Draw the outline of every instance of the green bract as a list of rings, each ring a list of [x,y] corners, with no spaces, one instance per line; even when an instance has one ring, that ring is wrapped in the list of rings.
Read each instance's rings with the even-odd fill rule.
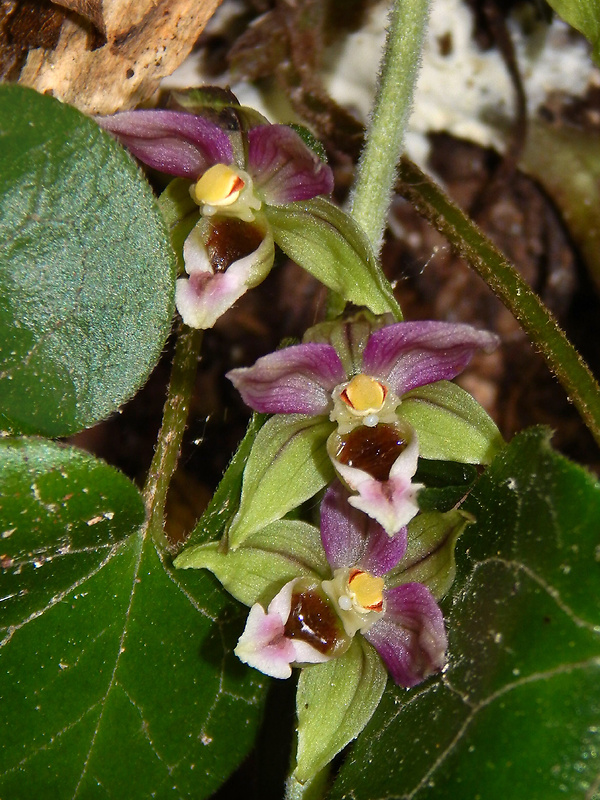
[[[377,708],[387,681],[387,672],[375,649],[360,638],[355,638],[346,654],[325,663],[315,665],[301,671],[297,693],[298,740],[296,765],[291,779],[301,783],[306,782],[333,759],[345,746],[359,735]]]

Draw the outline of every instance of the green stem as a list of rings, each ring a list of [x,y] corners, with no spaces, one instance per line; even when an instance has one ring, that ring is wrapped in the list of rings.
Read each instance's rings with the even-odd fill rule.
[[[164,532],[164,519],[166,499],[169,486],[177,465],[181,443],[187,419],[190,400],[194,384],[202,335],[202,331],[189,328],[182,324],[178,332],[167,397],[163,412],[163,419],[150,469],[143,492],[148,516],[147,528],[155,539],[164,547],[170,546]]]
[[[453,247],[483,279],[516,318],[530,339],[540,351],[551,371],[555,374],[595,439],[600,445],[600,388],[588,366],[560,328],[555,318],[516,270],[493,244],[465,214],[447,198],[437,185],[430,180],[417,166],[405,159],[402,163],[400,193],[447,238]]]
[[[351,214],[366,233],[377,256],[381,249],[391,197],[396,179],[398,163],[403,150],[404,136],[411,108],[414,89],[421,61],[421,54],[428,17],[429,0],[395,0],[390,16],[387,41],[382,63],[378,89],[371,117],[366,144],[359,163],[355,185],[353,190]]]

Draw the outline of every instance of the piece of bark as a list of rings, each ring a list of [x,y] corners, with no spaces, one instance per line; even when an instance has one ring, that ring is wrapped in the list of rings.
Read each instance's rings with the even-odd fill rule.
[[[103,0],[102,17],[106,39],[99,47],[91,24],[82,17],[67,18],[63,24],[57,46],[51,50],[40,48],[30,51],[19,78],[19,83],[53,95],[89,114],[108,114],[137,105],[149,99],[157,89],[161,79],[173,72],[188,55],[202,30],[222,0]]]
[[[55,4],[67,9],[88,20],[94,24],[103,35],[106,35],[106,27],[104,19],[104,0],[52,0]]]

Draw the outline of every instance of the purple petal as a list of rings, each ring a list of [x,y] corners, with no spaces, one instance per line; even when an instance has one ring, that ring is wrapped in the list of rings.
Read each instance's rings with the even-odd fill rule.
[[[327,344],[308,343],[285,348],[258,359],[254,366],[232,370],[226,375],[241,394],[246,404],[257,411],[271,413],[298,413],[310,415],[325,414],[331,405],[331,392],[335,386],[344,381],[346,376],[335,349]]]
[[[321,540],[328,562],[333,570],[357,565],[364,555],[367,539],[372,521],[369,517],[353,508],[347,502],[349,494],[339,481],[335,481],[327,491],[321,504],[320,519]]]
[[[348,503],[349,493],[338,480],[328,489],[321,506],[321,540],[329,563],[333,570],[341,568],[357,566],[376,576],[382,576],[395,567],[405,554],[407,543],[407,528],[403,528],[391,538],[377,522]]]
[[[391,536],[386,533],[385,529],[373,520],[371,520],[370,534],[367,545],[366,551],[358,566],[375,576],[383,576],[399,564],[404,556],[407,546],[407,526],[402,527],[398,532]]]
[[[447,640],[442,614],[432,594],[423,584],[411,583],[384,592],[386,607],[384,617],[378,621],[363,635],[375,647],[383,659],[396,684],[409,688],[419,683],[430,675],[442,669],[445,663]]]
[[[386,382],[399,397],[411,389],[443,379],[450,380],[460,373],[467,365],[476,351],[480,349],[490,352],[498,345],[499,339],[495,334],[478,330],[468,325],[429,321],[417,322],[402,322],[379,329],[371,335],[363,355],[363,371]]]
[[[99,125],[114,135],[143,163],[161,172],[183,178],[196,179],[209,167],[217,163],[230,164],[233,159],[233,149],[227,134],[213,123],[201,117],[189,113],[164,110],[136,110],[95,118]]]
[[[256,250],[230,264],[222,271],[213,273],[214,267],[204,242],[206,233],[211,225],[219,223],[212,218],[208,220],[201,220],[192,231],[184,244],[184,263],[190,277],[178,279],[176,283],[175,304],[185,324],[191,327],[205,329],[212,327],[220,316],[226,312],[247,290],[259,284],[266,276],[272,267],[274,258],[274,245],[270,229],[264,230],[264,238]]]
[[[290,202],[309,199],[319,195],[331,193],[334,185],[333,174],[330,168],[323,162],[304,143],[297,133],[285,125],[265,125],[250,129],[248,136],[248,170],[253,179],[255,187],[259,189],[266,202],[271,205],[284,205]]]

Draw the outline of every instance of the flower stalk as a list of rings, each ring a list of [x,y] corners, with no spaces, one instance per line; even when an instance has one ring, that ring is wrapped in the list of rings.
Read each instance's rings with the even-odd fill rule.
[[[170,545],[164,532],[164,521],[167,492],[176,468],[183,435],[187,419],[203,334],[182,324],[177,334],[177,340],[167,397],[163,412],[163,419],[151,465],[143,492],[148,516],[147,527],[156,542],[166,549]]]
[[[351,198],[351,214],[366,233],[377,256],[381,250],[390,201],[396,179],[398,166],[403,151],[405,131],[410,114],[415,86],[421,62],[421,55],[429,12],[429,0],[395,0],[390,16],[387,41],[382,61],[378,88],[365,145],[358,167],[357,176]]]

